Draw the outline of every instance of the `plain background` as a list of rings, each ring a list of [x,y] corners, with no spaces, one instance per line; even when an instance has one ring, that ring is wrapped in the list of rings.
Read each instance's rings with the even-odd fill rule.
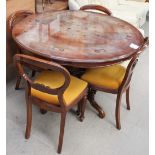
[[[0,0],[0,94],[1,100],[0,104],[1,109],[0,114],[0,139],[0,154],[2,155],[6,154],[6,51],[5,53],[6,49],[6,1],[4,0]],[[149,31],[150,33],[149,35],[150,39],[150,43],[149,47],[150,55],[149,65],[150,69],[149,78],[150,83],[149,86],[150,102],[149,113],[150,111],[149,118],[149,128],[150,126],[149,132],[150,154],[150,155],[154,155],[155,153],[154,144],[155,146],[155,89],[154,91],[155,83],[155,37],[155,2],[154,0],[150,0],[150,4],[149,2],[150,7],[149,11],[150,13],[149,17],[150,19],[150,27]]]

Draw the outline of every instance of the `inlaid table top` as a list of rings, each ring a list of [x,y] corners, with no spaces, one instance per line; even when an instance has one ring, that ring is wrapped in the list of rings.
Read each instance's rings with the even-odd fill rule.
[[[143,45],[144,39],[140,32],[136,28],[130,24],[120,19],[102,14],[83,11],[71,11],[48,12],[38,15],[32,15],[25,18],[14,26],[12,33],[14,39],[19,46],[39,56],[63,63],[68,65],[82,67],[93,67],[102,66],[115,63],[120,62],[129,58],[137,52],[139,48]]]

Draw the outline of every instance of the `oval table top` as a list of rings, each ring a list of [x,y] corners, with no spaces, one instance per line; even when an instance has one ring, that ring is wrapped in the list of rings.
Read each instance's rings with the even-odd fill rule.
[[[120,19],[114,17],[101,14],[83,11],[62,11],[54,12],[50,11],[39,15],[32,15],[25,18],[15,25],[12,32],[12,35],[15,41],[20,47],[25,49],[39,56],[64,64],[76,67],[83,67],[85,68],[102,66],[116,63],[131,58],[138,50],[144,43],[144,39],[141,33],[135,27],[128,23]]]

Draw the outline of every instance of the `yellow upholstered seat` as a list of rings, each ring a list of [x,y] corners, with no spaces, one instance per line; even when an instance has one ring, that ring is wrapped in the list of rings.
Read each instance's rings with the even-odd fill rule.
[[[115,65],[111,66],[105,67],[100,68],[88,69],[86,72],[81,78],[91,84],[97,86],[109,89],[118,89],[118,88],[120,85],[124,77],[126,70],[125,68],[120,65]]]
[[[38,75],[34,82],[37,83],[42,84],[49,87],[53,89],[62,86],[64,84],[65,78],[62,73],[53,71],[44,71]],[[66,105],[70,105],[84,90],[87,86],[87,82],[84,81],[73,76],[71,76],[71,80],[68,88],[65,90],[64,95],[64,100]],[[31,95],[49,103],[54,104],[59,104],[58,97],[59,96],[55,95],[44,93],[38,90],[31,88]]]

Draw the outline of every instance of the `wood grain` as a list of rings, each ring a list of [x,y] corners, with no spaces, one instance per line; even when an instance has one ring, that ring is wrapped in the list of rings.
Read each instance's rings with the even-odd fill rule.
[[[144,39],[140,32],[135,27],[128,23],[124,21],[117,18],[101,14],[82,11],[61,11],[57,12],[49,12],[39,15],[33,15],[26,18],[14,26],[13,31],[13,37],[19,46],[40,56],[57,61],[62,62],[71,66],[76,66],[85,67],[87,64],[87,67],[94,67],[94,63],[97,66],[104,65],[107,63],[122,61],[127,59],[134,55],[138,50],[139,47],[143,45]]]

